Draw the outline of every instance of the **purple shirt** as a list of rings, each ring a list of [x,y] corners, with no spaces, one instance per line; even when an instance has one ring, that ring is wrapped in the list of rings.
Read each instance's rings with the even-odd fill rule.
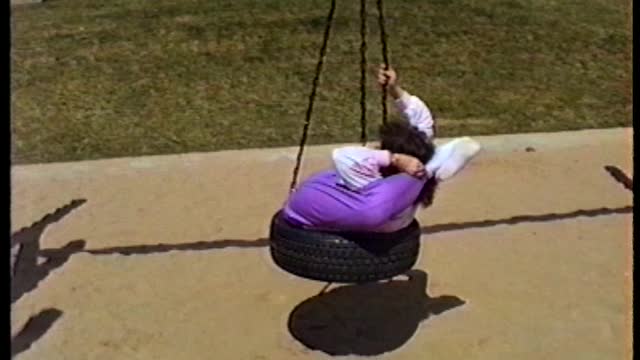
[[[388,151],[372,149],[360,146],[348,146],[334,150],[332,155],[335,169],[322,172],[314,175],[301,184],[297,190],[291,194],[283,210],[283,217],[293,225],[322,230],[349,231],[390,232],[398,230],[409,225],[414,217],[419,205],[417,199],[427,179],[418,179],[406,174],[399,174],[384,178],[379,170],[389,165],[391,155]],[[462,137],[436,147],[434,156],[425,166],[428,176],[435,176],[439,182],[452,177],[466,165],[480,150],[480,144],[467,137]],[[430,111],[421,99],[404,92],[400,98],[395,102],[397,110],[414,126],[426,134],[430,140],[434,135],[434,121]]]
[[[387,151],[362,147],[350,146],[337,149],[332,154],[335,169],[318,173],[302,183],[296,191],[291,194],[283,210],[283,217],[293,225],[322,230],[389,232],[398,230],[409,225],[413,219],[418,208],[417,198],[426,180],[418,179],[404,173],[384,178],[379,170],[389,165],[391,154]],[[402,96],[395,101],[396,108],[411,124],[431,138],[434,134],[434,121],[430,111],[422,100],[404,91]]]
[[[323,230],[388,232],[398,230],[409,225],[418,206],[416,201],[425,181],[406,174],[398,174],[375,181],[360,189],[354,190],[338,183],[340,178],[336,170],[329,170],[314,175],[301,184],[298,190],[291,194],[283,210],[283,217],[294,226]]]

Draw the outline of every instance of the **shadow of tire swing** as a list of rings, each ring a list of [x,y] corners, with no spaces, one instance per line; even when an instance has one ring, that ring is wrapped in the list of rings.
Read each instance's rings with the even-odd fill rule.
[[[288,320],[288,327],[292,336],[309,349],[318,350],[333,356],[354,355],[369,356],[378,355],[395,350],[405,344],[416,332],[420,323],[434,315],[438,315],[465,304],[464,300],[452,295],[445,295],[434,298],[429,297],[426,292],[427,274],[419,270],[412,270],[406,273],[408,280],[394,280],[383,282],[342,286],[309,298],[297,306],[291,313]]]
[[[378,355],[395,350],[407,342],[415,333],[420,323],[430,317],[465,304],[463,300],[455,296],[447,295],[431,298],[426,294],[427,273],[417,270],[410,270],[416,262],[419,252],[421,234],[419,224],[415,221],[409,226],[394,233],[382,234],[365,233],[355,234],[339,234],[293,228],[279,219],[280,213],[276,213],[271,222],[269,242],[272,259],[281,269],[300,277],[314,280],[352,284],[325,291],[306,300],[294,308],[288,319],[288,327],[292,336],[308,348],[321,351],[330,355]],[[331,29],[337,0],[332,0],[312,89],[290,190],[295,191],[297,180],[312,114],[313,105]],[[366,144],[366,104],[364,100],[366,69],[366,0],[361,0],[361,86],[362,96],[361,141]],[[382,50],[385,67],[389,69],[382,0],[377,0]],[[382,98],[382,123],[386,124],[386,86]],[[403,273],[407,276],[407,280],[384,280]]]

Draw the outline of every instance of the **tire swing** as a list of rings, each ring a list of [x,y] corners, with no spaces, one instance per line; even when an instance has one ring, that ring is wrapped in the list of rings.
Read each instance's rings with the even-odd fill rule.
[[[270,253],[275,264],[285,271],[304,278],[320,281],[342,283],[354,283],[369,282],[392,278],[411,269],[416,262],[419,254],[421,233],[419,224],[415,219],[409,226],[392,233],[342,232],[328,232],[297,228],[290,225],[282,218],[280,210],[272,217],[270,229]],[[298,175],[309,128],[313,104],[327,47],[336,1],[332,0],[325,30],[323,43],[314,79],[298,154],[290,190],[295,190]],[[361,102],[361,142],[366,145],[366,93],[365,89],[366,73],[366,0],[361,0]],[[384,25],[382,0],[377,0],[383,57],[385,66],[389,66]],[[387,112],[386,103],[387,92],[385,87],[382,92],[382,122],[386,123]]]

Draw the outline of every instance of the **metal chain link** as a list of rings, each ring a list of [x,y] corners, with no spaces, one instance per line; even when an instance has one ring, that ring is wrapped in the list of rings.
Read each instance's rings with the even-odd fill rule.
[[[306,143],[311,120],[312,111],[315,98],[325,56],[327,47],[336,6],[336,0],[332,0],[330,10],[327,19],[322,46],[320,50],[319,60],[317,64],[315,76],[313,80],[312,90],[309,99],[309,105],[306,114],[305,122],[297,156],[296,163],[293,173],[293,178],[290,187],[290,192],[293,192],[296,186],[304,149]]]

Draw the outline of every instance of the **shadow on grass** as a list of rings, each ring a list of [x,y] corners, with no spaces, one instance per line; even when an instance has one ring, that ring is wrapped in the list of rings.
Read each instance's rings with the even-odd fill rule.
[[[427,281],[427,273],[417,270],[412,270],[406,273],[408,280],[394,280],[383,282],[343,286],[307,299],[296,307],[289,316],[288,327],[292,336],[310,349],[317,350],[334,356],[353,355],[371,356],[378,355],[397,349],[407,342],[416,332],[420,323],[432,316],[440,314],[465,304],[464,300],[452,295],[444,295],[433,298],[426,293]]]

